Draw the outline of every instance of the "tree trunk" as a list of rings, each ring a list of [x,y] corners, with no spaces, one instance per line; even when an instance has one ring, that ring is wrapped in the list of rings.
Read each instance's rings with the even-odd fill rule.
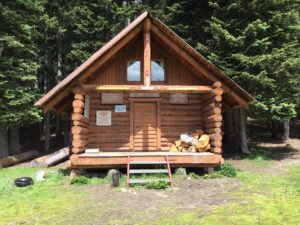
[[[69,119],[67,119],[63,121],[64,127],[64,146],[70,146],[71,142],[71,123]]]
[[[56,116],[56,131],[55,129],[56,137],[57,139],[61,137],[62,133],[62,123],[61,125],[62,121],[61,114],[57,113]]]
[[[233,144],[234,136],[234,130],[233,117],[233,113],[230,111],[228,111],[223,113],[224,119],[224,141],[228,144],[232,145]]]
[[[278,139],[278,121],[272,120],[271,125],[271,137],[274,139]]]
[[[287,141],[289,139],[290,129],[289,123],[289,119],[287,119],[283,121],[283,132],[282,137],[283,141]]]
[[[244,108],[240,108],[239,110],[240,118],[240,137],[239,139],[241,151],[246,154],[250,154],[250,153],[247,142],[247,113],[245,109]]]
[[[44,134],[45,138],[44,149],[45,152],[49,152],[50,150],[50,112],[47,112],[44,116]]]
[[[20,153],[20,149],[19,132],[19,127],[17,126],[12,126],[11,128],[10,126],[9,133],[9,150],[11,155]]]
[[[1,158],[5,157],[9,155],[8,136],[8,131],[6,127],[0,127],[0,158]]]

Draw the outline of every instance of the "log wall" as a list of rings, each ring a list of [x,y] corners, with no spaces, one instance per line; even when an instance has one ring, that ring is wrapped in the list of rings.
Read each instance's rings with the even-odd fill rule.
[[[102,151],[129,151],[130,149],[129,145],[130,141],[130,109],[129,94],[124,92],[124,98],[123,103],[127,109],[125,113],[114,113],[114,105],[101,104],[101,93],[91,92],[93,93],[89,93],[90,99],[90,106],[89,125],[88,129],[89,135],[89,139],[88,148],[98,148]],[[202,128],[201,111],[201,95],[197,94],[189,94],[189,104],[184,105],[174,104],[170,104],[170,94],[159,94],[162,99],[161,104],[161,112],[160,116],[161,122],[161,150],[168,151],[172,143],[180,138],[180,133],[192,132],[196,129]],[[108,110],[112,111],[112,126],[96,126],[96,110]],[[142,142],[142,139],[137,141]]]
[[[213,85],[213,90],[212,94],[208,94],[202,95],[202,112],[203,126],[205,133],[209,135],[210,137],[211,152],[221,154],[222,150],[222,132],[221,134],[222,118],[221,111],[222,103],[221,105],[222,100],[223,90],[221,87],[221,83],[216,81]]]
[[[71,151],[73,155],[71,156],[73,157],[77,157],[77,154],[84,152],[88,145],[89,135],[88,128],[89,124],[89,120],[83,116],[84,106],[84,92],[81,88],[77,87],[73,89],[74,95],[74,99],[72,103],[73,111],[73,113],[71,117],[72,121],[72,126],[71,130],[72,134],[72,147]]]

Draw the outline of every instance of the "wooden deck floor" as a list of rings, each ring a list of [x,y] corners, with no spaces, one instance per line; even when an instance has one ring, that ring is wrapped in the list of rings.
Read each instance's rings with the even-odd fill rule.
[[[208,152],[200,153],[160,152],[101,152],[97,153],[84,153],[77,156],[79,157],[73,158],[71,156],[71,168],[122,168],[126,167],[128,157],[129,155],[132,161],[161,161],[165,160],[165,155],[168,155],[169,160],[172,167],[179,167],[183,166],[188,167],[214,167],[220,165],[222,160],[222,156],[221,155]]]

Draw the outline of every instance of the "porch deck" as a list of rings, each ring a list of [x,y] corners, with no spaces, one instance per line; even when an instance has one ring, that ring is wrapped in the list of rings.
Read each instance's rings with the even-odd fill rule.
[[[83,153],[78,155],[78,157],[74,158],[71,157],[71,167],[74,168],[125,168],[127,164],[128,157],[129,155],[132,161],[164,161],[167,154],[172,168],[181,167],[215,167],[221,164],[222,160],[222,156],[219,154],[209,153],[211,152],[196,153],[164,152],[160,151],[158,152],[109,152],[87,153]]]

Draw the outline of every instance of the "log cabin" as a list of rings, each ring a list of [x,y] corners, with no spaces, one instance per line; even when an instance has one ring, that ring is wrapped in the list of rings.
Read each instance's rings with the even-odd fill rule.
[[[64,79],[45,95],[36,102],[35,106],[41,107],[46,112],[50,110],[67,113],[72,121],[72,142],[69,165],[71,169],[100,168],[117,168],[126,167],[129,158],[141,161],[160,160],[167,156],[171,167],[218,167],[222,162],[222,112],[238,107],[246,107],[253,101],[253,97],[208,61],[162,22],[145,11],[123,30]],[[203,152],[192,151],[170,152],[170,149],[183,133],[192,133],[198,129],[202,129],[209,137],[210,150]]]

